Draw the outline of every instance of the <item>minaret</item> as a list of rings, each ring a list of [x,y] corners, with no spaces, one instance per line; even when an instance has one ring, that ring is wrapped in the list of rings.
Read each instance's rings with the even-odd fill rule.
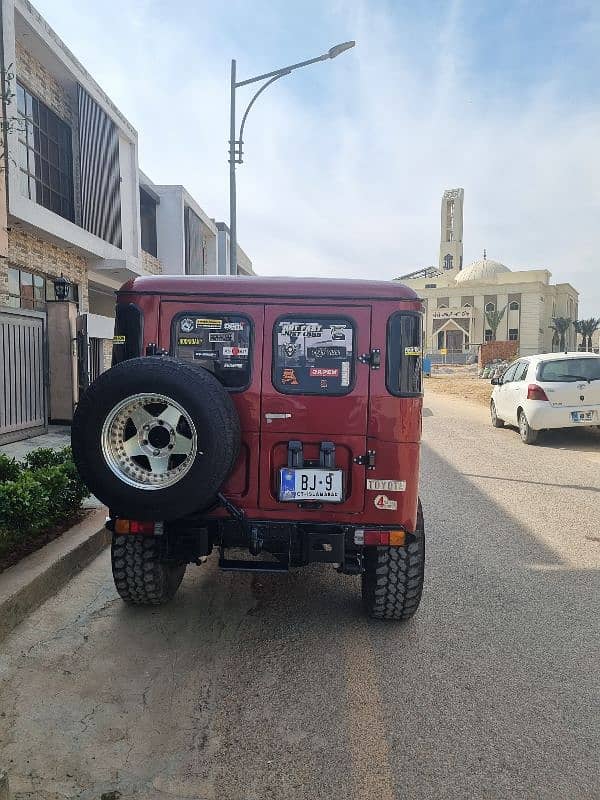
[[[464,188],[445,190],[442,198],[441,215],[441,230],[439,264],[441,270],[460,270],[463,266],[463,218]]]

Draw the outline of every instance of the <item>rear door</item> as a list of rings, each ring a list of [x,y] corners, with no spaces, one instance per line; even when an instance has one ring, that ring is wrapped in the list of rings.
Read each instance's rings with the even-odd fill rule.
[[[365,455],[369,390],[369,365],[358,360],[359,356],[370,352],[371,309],[367,307],[273,306],[265,307],[262,404],[261,413],[260,484],[259,491],[261,508],[294,511],[314,507],[324,514],[362,511],[364,504],[365,467],[356,462]],[[290,464],[290,442],[300,443],[304,467],[319,467],[322,462],[323,443],[333,443],[335,450],[335,468],[342,471],[342,501],[331,502],[325,499],[297,500],[280,500],[281,470]],[[327,493],[319,494],[318,487],[315,495],[324,498]],[[316,489],[310,484],[308,491]]]
[[[256,504],[258,497],[258,462],[257,455],[260,443],[260,404],[262,373],[264,306],[259,304],[246,304],[237,302],[199,302],[186,300],[181,302],[162,302],[160,316],[160,345],[179,360],[192,362],[212,371],[228,390],[239,414],[241,430],[241,444],[240,455],[233,472],[222,489],[227,497],[246,506]]]

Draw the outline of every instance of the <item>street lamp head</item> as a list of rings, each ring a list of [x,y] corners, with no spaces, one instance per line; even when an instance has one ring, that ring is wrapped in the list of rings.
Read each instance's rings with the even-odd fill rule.
[[[355,46],[355,41],[353,40],[336,45],[329,49],[328,54],[328,58],[332,59],[336,57],[347,50],[348,50]]]

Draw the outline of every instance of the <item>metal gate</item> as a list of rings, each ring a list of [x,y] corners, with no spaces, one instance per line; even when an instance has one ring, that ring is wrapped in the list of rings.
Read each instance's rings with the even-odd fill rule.
[[[46,317],[43,312],[2,308],[0,312],[0,444],[43,433],[47,431],[47,408],[46,393],[48,372],[47,367]]]

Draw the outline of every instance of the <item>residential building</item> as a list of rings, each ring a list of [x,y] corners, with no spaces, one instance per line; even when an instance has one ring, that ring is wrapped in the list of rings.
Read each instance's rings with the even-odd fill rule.
[[[170,273],[213,274],[219,271],[219,243],[222,237],[218,227],[182,186],[155,186],[138,168],[138,133],[121,112],[31,4],[25,0],[0,0],[1,21],[0,56],[3,66],[3,111],[5,138],[0,165],[4,180],[0,180],[0,362],[5,363],[0,375],[0,442],[33,434],[44,428],[48,418],[70,420],[80,392],[88,382],[110,365],[115,292],[127,279],[146,274]],[[67,281],[66,303],[55,303],[55,282],[62,277]],[[238,251],[239,269],[252,274],[251,262],[240,247]]]
[[[435,355],[450,353],[463,357],[478,345],[494,339],[494,333],[486,317],[486,312],[504,311],[495,335],[496,340],[517,341],[520,355],[550,352],[557,344],[551,324],[553,317],[561,316],[576,320],[578,316],[578,291],[568,283],[551,284],[551,272],[544,268],[512,270],[500,262],[488,258],[485,250],[482,258],[462,268],[463,189],[445,191],[442,202],[442,223],[439,266],[421,269],[397,279],[414,289],[423,299],[425,308],[424,335],[426,351]],[[567,336],[569,348],[574,349],[576,345],[575,329],[571,326]],[[448,212],[448,205],[452,200],[455,206]]]

